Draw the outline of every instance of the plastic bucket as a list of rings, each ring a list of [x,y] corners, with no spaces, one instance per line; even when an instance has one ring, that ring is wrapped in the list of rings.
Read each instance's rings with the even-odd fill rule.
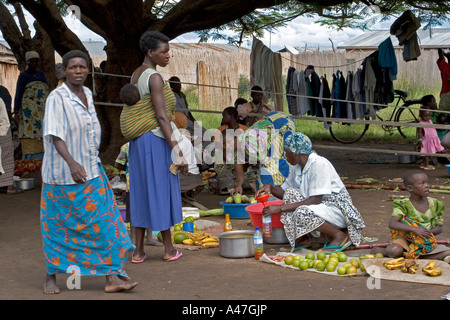
[[[254,227],[258,227],[262,228],[262,211],[264,207],[265,206],[261,203],[255,203],[257,204],[252,204],[246,207],[245,209],[249,214],[251,221],[251,222]],[[272,228],[284,228],[284,224],[280,221],[281,214],[276,214],[271,216],[272,218]],[[279,205],[283,204],[283,200],[279,200],[275,201],[270,201],[266,203],[267,206],[272,205]]]
[[[249,214],[246,210],[246,206],[247,207],[251,205],[247,203],[243,204],[231,204],[227,203],[224,201],[220,202],[221,206],[222,205],[225,214],[229,214],[230,218],[249,218]]]

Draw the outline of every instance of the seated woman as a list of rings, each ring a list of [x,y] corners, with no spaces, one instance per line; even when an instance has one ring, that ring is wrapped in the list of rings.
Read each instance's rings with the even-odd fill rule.
[[[232,194],[238,193],[242,194],[243,188],[242,188],[245,178],[245,174],[251,166],[254,173],[252,180],[255,180],[256,188],[259,188],[267,183],[271,183],[275,186],[281,186],[289,175],[290,170],[290,166],[286,159],[283,144],[284,138],[296,131],[296,125],[293,118],[288,114],[281,112],[273,112],[266,115],[262,119],[258,121],[235,139],[234,151],[234,155],[231,160],[226,161],[234,165],[236,178]],[[232,149],[227,144],[227,149]]]
[[[268,183],[258,190],[257,195],[267,192],[283,200],[283,204],[267,206],[263,210],[263,216],[281,213],[281,221],[284,225],[284,229],[291,246],[291,252],[309,245],[308,235],[319,236],[318,232],[322,232],[329,238],[329,242],[325,243],[322,251],[329,253],[342,251],[351,244],[358,246],[361,239],[361,232],[365,225],[359,212],[352,203],[351,198],[332,164],[325,158],[316,154],[312,149],[311,141],[304,133],[296,132],[286,138],[284,142],[284,146],[287,160],[292,166],[291,172],[285,182],[279,188]]]

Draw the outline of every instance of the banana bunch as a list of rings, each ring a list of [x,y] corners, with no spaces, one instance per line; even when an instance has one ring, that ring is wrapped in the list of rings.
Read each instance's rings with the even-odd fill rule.
[[[208,237],[204,239],[197,245],[200,245],[204,247],[214,247],[219,245],[219,242],[218,237]]]
[[[207,247],[214,247],[219,245],[219,242],[218,237],[214,236],[199,230],[196,230],[194,233],[179,231],[179,233],[185,233],[189,238],[182,241],[183,244],[188,245],[193,245]]]
[[[426,275],[436,277],[434,276],[439,276],[442,274],[442,270],[436,268],[436,262],[432,260],[432,261],[429,262],[422,270]]]
[[[416,271],[420,268],[414,259],[409,259],[407,260],[406,261],[404,267],[401,268],[401,271],[405,273],[416,274]]]
[[[384,266],[389,270],[398,270],[403,268],[404,266],[405,268],[405,260],[402,256],[401,258],[394,259],[384,262]]]

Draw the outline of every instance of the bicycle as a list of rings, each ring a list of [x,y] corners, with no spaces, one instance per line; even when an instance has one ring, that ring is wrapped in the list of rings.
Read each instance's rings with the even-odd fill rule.
[[[408,92],[403,90],[394,90],[394,101],[397,100],[389,117],[386,121],[398,122],[405,123],[419,123],[419,112],[418,108],[408,108],[413,105],[421,104],[421,99],[413,99],[407,100]],[[329,128],[329,131],[333,139],[344,144],[350,144],[359,141],[366,133],[369,127],[369,123],[356,123],[332,122]],[[394,127],[396,127],[401,136],[406,139],[416,137],[416,127],[408,126],[381,125],[382,129],[392,134]],[[376,115],[377,119],[381,121],[385,121],[378,113],[381,109],[378,109]],[[364,119],[369,120],[369,116],[365,116]],[[399,106],[400,102],[402,102],[401,108]]]

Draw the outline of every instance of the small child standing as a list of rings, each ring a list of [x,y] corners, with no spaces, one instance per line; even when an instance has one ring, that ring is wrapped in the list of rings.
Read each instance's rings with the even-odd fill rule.
[[[445,204],[441,201],[429,196],[429,186],[428,176],[422,171],[418,170],[414,170],[406,173],[403,179],[404,187],[410,194],[410,198],[400,199],[395,199],[393,203],[393,213],[389,223],[392,242],[387,248],[373,248],[374,253],[381,252],[384,256],[395,258],[404,256],[411,259],[422,258],[450,261],[450,249],[444,245],[436,244],[435,236],[441,233],[443,229],[443,215],[445,211]]]
[[[424,127],[422,128],[418,127],[417,130],[418,138],[421,143],[420,152],[423,153],[439,153],[443,151],[444,147],[442,146],[436,130],[435,128],[428,128]],[[434,124],[431,120],[431,112],[426,106],[422,106],[419,112],[420,120],[421,118],[420,124]],[[434,170],[435,168],[429,164],[429,156],[424,156],[422,166],[419,168],[426,170]]]

